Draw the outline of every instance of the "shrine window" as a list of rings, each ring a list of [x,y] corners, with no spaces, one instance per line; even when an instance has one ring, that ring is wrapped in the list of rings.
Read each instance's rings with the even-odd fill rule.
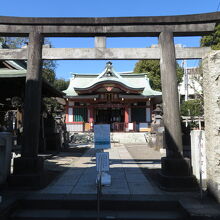
[[[88,115],[87,108],[73,108],[73,122],[87,122],[88,120]]]

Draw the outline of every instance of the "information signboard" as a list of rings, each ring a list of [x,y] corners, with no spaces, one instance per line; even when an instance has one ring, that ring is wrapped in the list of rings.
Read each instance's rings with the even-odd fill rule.
[[[96,149],[107,149],[111,147],[110,142],[110,125],[108,124],[102,124],[100,125],[94,125],[94,144]]]

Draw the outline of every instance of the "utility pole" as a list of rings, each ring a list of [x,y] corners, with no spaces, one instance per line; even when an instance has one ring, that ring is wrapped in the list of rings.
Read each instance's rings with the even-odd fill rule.
[[[186,60],[183,60],[182,64],[184,71],[184,85],[185,97],[185,101],[188,101],[188,77],[187,64]]]
[[[184,100],[187,101],[188,101],[188,75],[187,64],[186,60],[183,60],[182,63],[182,67],[184,71],[184,97],[185,95]],[[185,123],[186,127],[188,126],[188,122],[187,118]],[[189,112],[189,109],[188,110]],[[190,113],[189,114],[190,116]]]

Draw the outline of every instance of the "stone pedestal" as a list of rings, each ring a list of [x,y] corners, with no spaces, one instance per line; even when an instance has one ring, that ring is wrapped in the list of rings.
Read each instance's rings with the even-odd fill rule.
[[[161,158],[161,163],[162,167],[161,171],[158,176],[159,176],[159,180],[160,186],[163,189],[167,191],[194,191],[198,189],[198,185],[196,180],[192,175],[190,161],[189,159],[179,158],[170,158],[165,157]]]
[[[0,132],[0,186],[5,184],[9,175],[10,175],[11,162],[11,158],[12,142],[12,134],[9,132]]]
[[[29,158],[25,157],[21,157],[19,158],[15,158],[14,161],[14,171],[12,176],[11,174],[9,181],[9,185],[13,187],[18,187],[36,189],[42,188],[45,184],[46,180],[46,178],[44,170],[44,159],[41,157],[32,158],[32,157]]]
[[[60,133],[50,133],[52,134],[48,134],[46,137],[46,141],[47,151],[52,152],[58,152],[56,153],[60,152],[62,145],[61,141],[61,137]]]

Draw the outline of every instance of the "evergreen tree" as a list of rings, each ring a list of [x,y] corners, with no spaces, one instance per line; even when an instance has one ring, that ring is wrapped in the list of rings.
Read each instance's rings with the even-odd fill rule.
[[[203,47],[207,46],[211,46],[211,48],[215,50],[219,50],[220,48],[220,24],[219,24],[217,25],[216,26],[214,32],[212,34],[205,36],[201,38],[200,45]]]
[[[66,90],[69,84],[69,81],[65,81],[67,80],[60,78],[62,79],[56,79],[54,83],[55,88],[59,90],[59,91],[63,91]]]
[[[159,91],[161,91],[161,86],[160,69],[160,61],[158,60],[141,60],[137,62],[134,69],[134,73],[146,73],[148,78],[149,78],[152,89]],[[183,73],[183,69],[177,64],[177,80],[179,84],[182,80]]]

